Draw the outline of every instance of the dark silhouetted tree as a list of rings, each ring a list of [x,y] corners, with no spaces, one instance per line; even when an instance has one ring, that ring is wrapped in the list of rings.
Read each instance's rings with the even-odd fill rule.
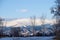
[[[55,28],[56,37],[55,40],[60,40],[60,0],[56,0],[56,6],[51,9],[51,13],[53,13],[55,18],[56,18],[56,22],[55,26],[56,30]]]
[[[3,20],[0,16],[0,37],[3,37]]]
[[[14,37],[19,37],[20,35],[20,27],[12,27],[11,30],[11,36]]]

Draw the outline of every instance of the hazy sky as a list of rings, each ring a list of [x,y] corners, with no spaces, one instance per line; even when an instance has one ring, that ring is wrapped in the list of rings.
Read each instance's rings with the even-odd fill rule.
[[[0,0],[0,16],[6,18],[29,18],[30,16],[34,16],[39,17],[44,14],[45,16],[46,14],[46,16],[49,20],[52,16],[51,11],[50,13],[50,8],[54,5],[54,1],[56,0]]]

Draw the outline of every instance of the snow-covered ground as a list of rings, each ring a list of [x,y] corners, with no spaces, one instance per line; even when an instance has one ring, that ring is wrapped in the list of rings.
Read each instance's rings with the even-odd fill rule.
[[[54,40],[52,38],[54,37],[7,37],[5,38],[0,38],[0,40]]]

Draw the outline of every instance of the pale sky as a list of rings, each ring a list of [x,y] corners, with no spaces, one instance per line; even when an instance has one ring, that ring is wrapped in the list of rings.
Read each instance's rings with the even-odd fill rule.
[[[54,6],[54,1],[56,0],[0,0],[0,16],[6,18],[28,18],[32,16],[40,17],[40,16],[44,14],[45,16],[46,14],[47,19],[51,19],[52,17],[52,15],[50,11],[50,8]]]

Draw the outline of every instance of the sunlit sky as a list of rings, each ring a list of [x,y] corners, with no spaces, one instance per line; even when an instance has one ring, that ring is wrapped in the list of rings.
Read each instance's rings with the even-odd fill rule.
[[[6,18],[26,18],[33,17],[34,16],[39,17],[44,14],[45,15],[47,19],[51,19],[52,17],[52,15],[50,11],[50,8],[53,7],[54,3],[55,0],[0,0],[0,16]]]

